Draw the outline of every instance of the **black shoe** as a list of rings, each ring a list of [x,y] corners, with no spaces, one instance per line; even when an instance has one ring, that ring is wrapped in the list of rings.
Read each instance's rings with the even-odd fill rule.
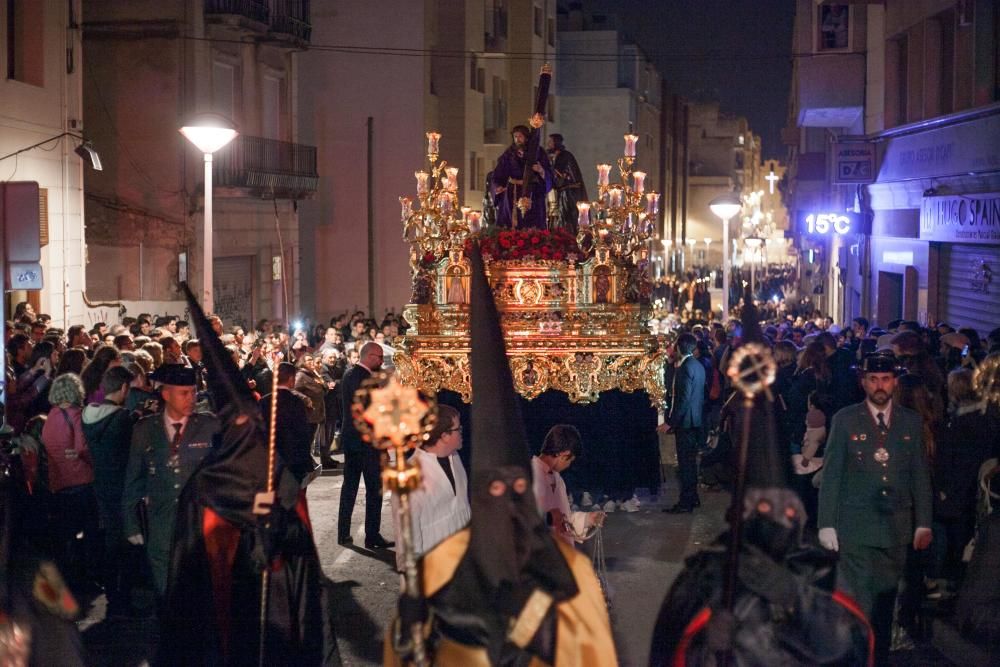
[[[390,541],[385,540],[382,536],[377,534],[374,538],[368,539],[365,540],[365,548],[370,549],[387,549],[393,547],[395,543]]]
[[[337,541],[338,545],[348,545],[353,544],[353,538],[349,536],[345,537],[338,537]]]
[[[661,510],[666,513],[675,514],[692,513],[694,509],[697,505],[685,504],[678,503],[671,507]]]

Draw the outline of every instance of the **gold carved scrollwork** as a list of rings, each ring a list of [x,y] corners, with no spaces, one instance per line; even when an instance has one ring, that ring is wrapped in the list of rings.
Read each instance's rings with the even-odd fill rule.
[[[524,280],[519,283],[516,293],[518,297],[518,302],[523,305],[533,305],[537,304],[541,294],[538,282],[533,280]]]

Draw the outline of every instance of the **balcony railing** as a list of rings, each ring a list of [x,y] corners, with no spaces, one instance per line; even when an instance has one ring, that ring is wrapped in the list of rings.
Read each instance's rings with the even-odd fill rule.
[[[213,178],[217,187],[247,188],[280,198],[304,198],[316,191],[318,181],[316,147],[245,135],[240,135],[230,145],[215,154]]]
[[[311,35],[309,0],[272,0],[271,25],[271,32],[288,36],[309,43]]]
[[[215,15],[228,15],[240,17],[266,25],[269,24],[270,10],[267,0],[204,0],[204,10],[206,14]]]
[[[204,13],[218,21],[231,24],[235,23],[252,31],[269,34],[277,38],[289,39],[299,43],[309,43],[311,36],[310,9],[310,0],[204,0]]]

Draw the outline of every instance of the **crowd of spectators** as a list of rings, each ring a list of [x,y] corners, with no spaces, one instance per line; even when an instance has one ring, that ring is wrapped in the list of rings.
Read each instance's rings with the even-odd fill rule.
[[[142,314],[115,324],[74,325],[65,330],[53,327],[51,319],[22,302],[5,328],[6,384],[1,407],[9,432],[3,446],[13,445],[23,463],[30,492],[27,527],[38,550],[55,560],[73,592],[83,597],[107,590],[110,613],[132,613],[136,610],[127,600],[113,599],[112,590],[127,596],[130,588],[142,588],[140,558],[129,567],[120,566],[130,552],[123,535],[123,489],[135,422],[163,410],[156,370],[178,364],[195,370],[199,412],[212,412],[213,406],[207,387],[202,347],[188,323],[177,316]],[[283,361],[278,369],[279,396],[301,407],[306,418],[279,443],[279,454],[300,480],[338,465],[332,456],[343,417],[340,382],[364,343],[372,341],[382,345],[388,359],[405,324],[392,312],[378,322],[358,312],[332,318],[327,326],[294,323],[290,331],[283,323],[261,319],[252,332],[231,324],[228,328],[217,315],[208,319],[264,408],[272,385],[275,356],[264,351],[280,350]]]
[[[965,580],[975,543],[984,544],[982,531],[998,496],[994,476],[1000,469],[1000,410],[974,389],[974,371],[989,355],[1000,356],[1000,327],[983,337],[974,328],[956,328],[945,323],[929,326],[899,319],[879,328],[860,316],[842,327],[814,312],[811,318],[787,314],[779,320],[763,315],[762,328],[777,365],[777,378],[772,389],[779,442],[786,456],[788,476],[809,514],[809,527],[814,531],[819,488],[822,483],[823,448],[833,415],[843,407],[864,400],[856,368],[868,353],[893,354],[902,371],[893,400],[919,413],[923,422],[923,450],[932,471],[933,497],[933,543],[929,551],[911,553],[906,584],[899,599],[897,641],[908,642],[907,630],[917,631],[919,610],[930,600],[950,602],[975,593],[977,604],[965,604],[967,618],[977,608],[1000,610],[1000,588],[994,575],[988,582]],[[683,325],[674,320],[671,334],[690,330],[698,340],[695,354],[706,370],[704,438],[700,474],[703,487],[727,488],[733,476],[730,453],[739,435],[734,429],[738,404],[724,374],[732,351],[741,344],[741,325],[734,319],[725,327],[716,322]],[[1000,623],[983,631],[987,616],[978,612],[978,630],[965,618],[966,634],[1000,633]]]

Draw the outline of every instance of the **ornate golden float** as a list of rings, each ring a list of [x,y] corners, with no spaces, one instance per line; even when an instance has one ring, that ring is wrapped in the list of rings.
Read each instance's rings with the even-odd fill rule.
[[[654,233],[660,195],[644,192],[645,173],[632,171],[636,135],[627,134],[625,156],[619,160],[620,183],[609,183],[610,165],[598,165],[598,200],[579,203],[578,233],[562,230],[503,229],[481,224],[481,213],[458,205],[458,169],[438,160],[438,133],[427,133],[429,170],[416,172],[417,201],[401,196],[404,238],[411,246],[410,260],[413,289],[411,300],[403,312],[410,327],[393,357],[401,381],[432,394],[444,389],[459,393],[465,402],[471,402],[469,281],[471,269],[467,255],[471,242],[480,242],[488,278],[497,302],[516,390],[529,400],[550,389],[564,391],[573,402],[593,402],[605,390],[645,391],[654,405],[662,405],[664,350],[646,324],[650,316],[649,244]]]

